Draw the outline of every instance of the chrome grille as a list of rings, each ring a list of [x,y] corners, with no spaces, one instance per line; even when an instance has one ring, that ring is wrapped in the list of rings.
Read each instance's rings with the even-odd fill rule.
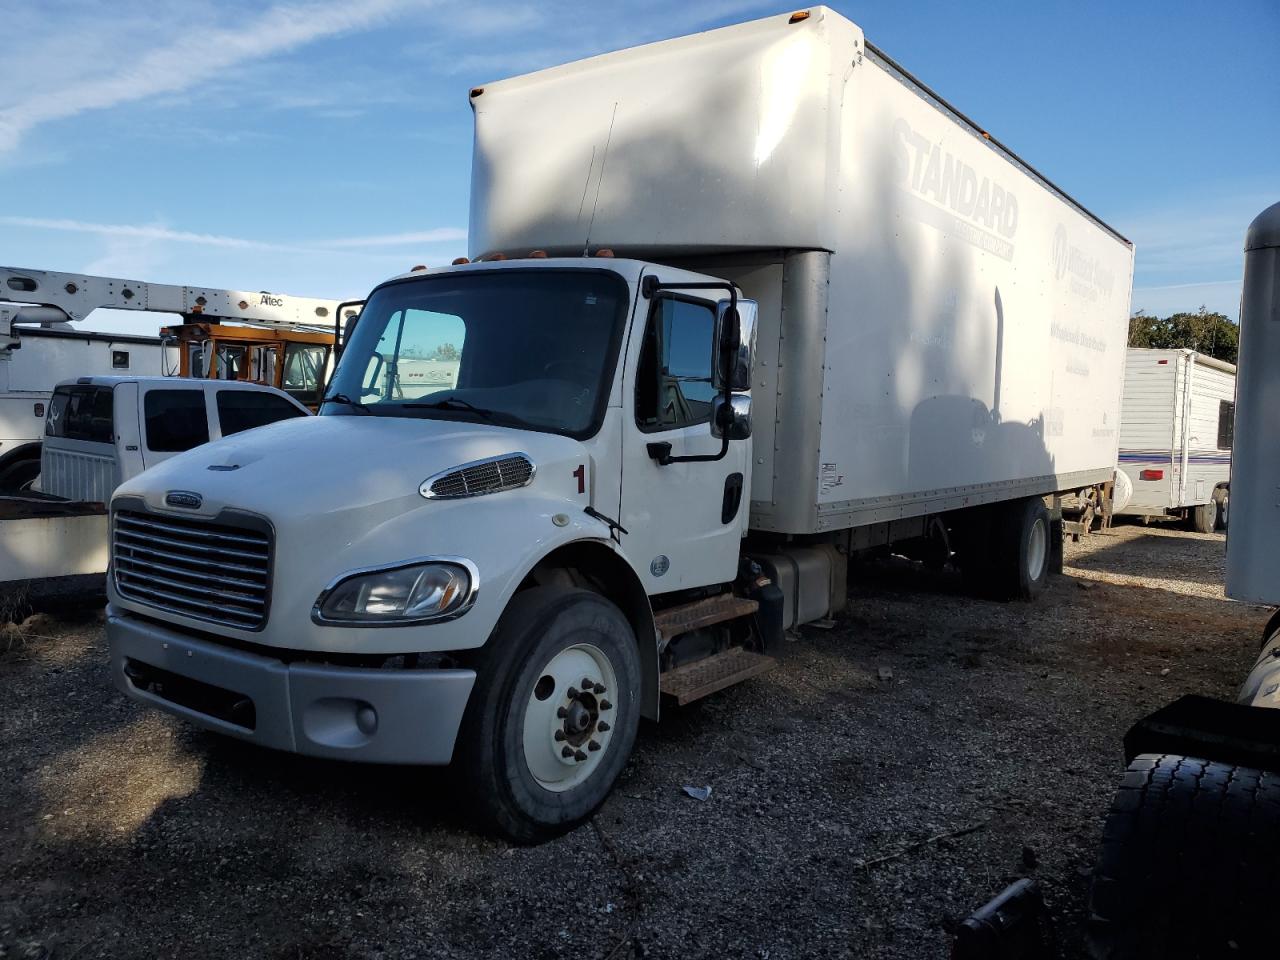
[[[523,487],[531,482],[534,474],[534,465],[525,454],[512,454],[466,464],[430,478],[421,485],[420,492],[425,497],[436,499],[451,499],[475,496]]]
[[[206,521],[121,509],[113,512],[112,567],[115,586],[121,597],[185,616],[249,630],[261,629],[267,616],[272,545],[270,534],[263,530]]]

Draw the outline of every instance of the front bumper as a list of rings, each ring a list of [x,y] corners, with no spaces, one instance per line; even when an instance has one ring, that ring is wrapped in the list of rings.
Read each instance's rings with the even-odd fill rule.
[[[136,618],[113,607],[108,609],[107,634],[114,683],[124,694],[209,729],[268,747],[306,755],[376,763],[409,764],[448,764],[475,676],[474,670],[387,670],[308,663],[287,663],[272,657],[227,647]]]

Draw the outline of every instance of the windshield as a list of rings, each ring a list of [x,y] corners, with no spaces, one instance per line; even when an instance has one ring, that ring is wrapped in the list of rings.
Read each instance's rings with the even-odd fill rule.
[[[628,287],[617,274],[604,270],[509,269],[436,275],[390,284],[375,291],[362,311],[326,396],[341,400],[324,404],[322,415],[372,414],[386,416],[472,420],[587,437],[596,431],[602,418],[628,300]]]

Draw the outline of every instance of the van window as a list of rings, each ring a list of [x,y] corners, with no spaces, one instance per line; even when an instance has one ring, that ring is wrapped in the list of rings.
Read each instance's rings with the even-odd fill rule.
[[[305,416],[304,412],[282,397],[270,393],[247,390],[219,390],[215,396],[222,436],[227,436],[246,430],[294,417]]]
[[[145,395],[144,408],[147,448],[154,452],[181,452],[208,442],[209,434],[204,392],[196,389],[168,390],[149,390]]]
[[[716,392],[713,383],[713,352],[715,313],[709,305],[664,297],[656,301],[651,311],[637,373],[636,414],[638,425],[645,431],[665,430],[709,421]]]
[[[56,388],[50,402],[45,431],[47,436],[109,444],[113,442],[113,393],[110,387],[86,385],[68,385]]]
[[[1220,401],[1217,440],[1217,449],[1230,450],[1233,444],[1234,422],[1234,401]]]

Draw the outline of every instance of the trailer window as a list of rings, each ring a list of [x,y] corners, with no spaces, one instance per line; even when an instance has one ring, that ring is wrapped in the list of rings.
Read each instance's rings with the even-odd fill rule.
[[[1234,430],[1234,401],[1220,401],[1217,442],[1218,449],[1227,450],[1232,449]]]
[[[101,443],[113,443],[113,394],[111,388],[85,385],[57,387],[50,402],[45,431],[47,436]]]
[[[209,441],[208,421],[203,390],[187,389],[183,390],[150,390],[145,394],[144,409],[147,448],[154,452],[178,452],[185,451]]]
[[[222,436],[226,436],[282,420],[306,415],[303,411],[280,395],[250,390],[219,390],[215,396]]]
[[[665,430],[709,421],[716,391],[713,382],[713,352],[715,313],[709,304],[664,297],[656,301],[651,312],[637,372],[636,413],[638,426],[647,431]]]

